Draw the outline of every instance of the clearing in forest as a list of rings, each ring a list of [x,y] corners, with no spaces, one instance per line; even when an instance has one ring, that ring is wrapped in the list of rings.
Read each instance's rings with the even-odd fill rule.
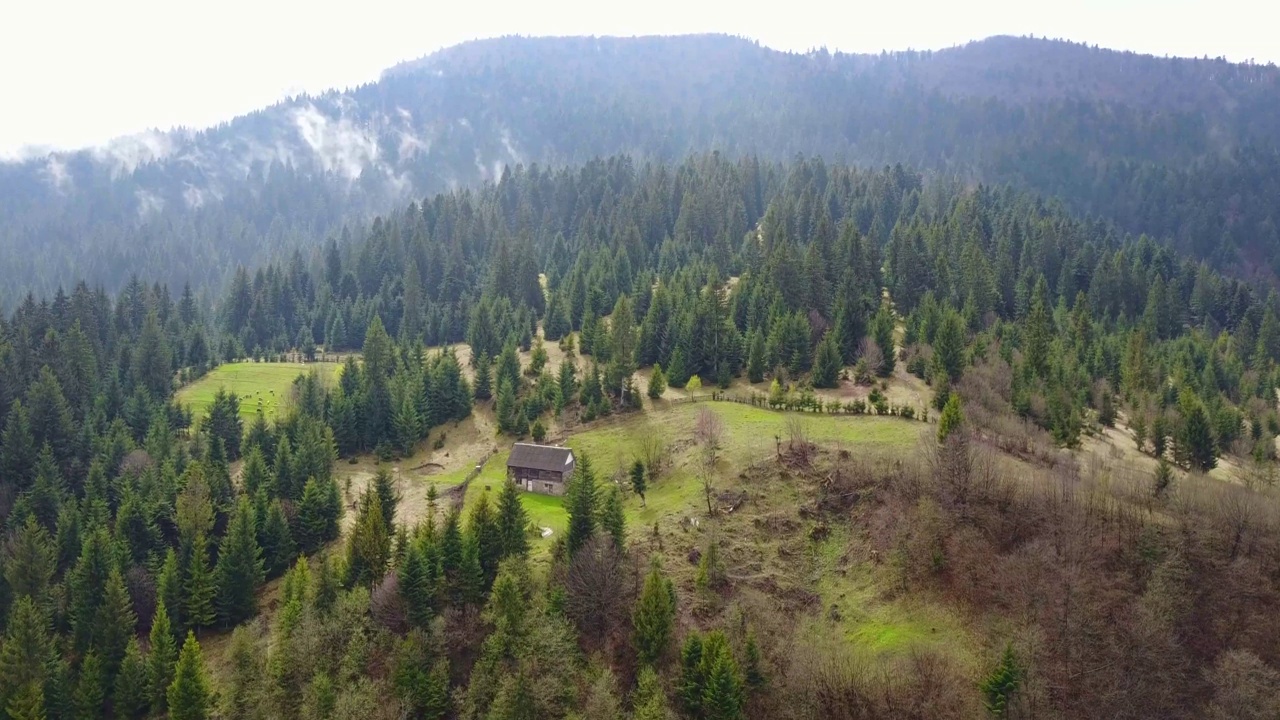
[[[252,420],[260,409],[270,421],[280,417],[288,405],[292,383],[300,375],[316,370],[326,382],[334,380],[341,366],[337,363],[265,363],[246,361],[222,364],[194,382],[180,389],[176,394],[176,401],[191,408],[194,419],[202,418],[212,402],[215,394],[220,388],[240,396],[240,416],[246,423]]]

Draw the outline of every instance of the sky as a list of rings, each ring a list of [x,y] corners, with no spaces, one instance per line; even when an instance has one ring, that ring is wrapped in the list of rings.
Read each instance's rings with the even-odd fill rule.
[[[1048,3],[1037,0],[916,0],[912,2],[845,0],[792,0],[755,7],[753,2],[649,0],[625,3],[567,0],[528,2],[397,2],[366,0],[336,4],[326,0],[181,0],[12,1],[0,8],[0,157],[14,158],[40,150],[85,147],[153,128],[208,127],[298,93],[349,87],[375,80],[384,68],[466,40],[505,35],[630,35],[720,32],[749,37],[775,49],[803,51],[819,47],[850,52],[943,48],[998,34],[1045,36],[1158,55],[1225,57],[1233,61],[1280,62],[1280,12],[1262,0],[1077,0]]]

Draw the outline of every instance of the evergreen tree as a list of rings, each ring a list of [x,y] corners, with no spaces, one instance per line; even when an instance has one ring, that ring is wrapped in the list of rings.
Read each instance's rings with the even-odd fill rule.
[[[385,573],[391,556],[391,534],[382,513],[381,500],[377,493],[369,488],[361,498],[359,516],[347,542],[347,563],[346,568],[348,584],[360,585],[368,587],[381,580]]]
[[[58,659],[50,633],[50,622],[43,609],[29,596],[20,596],[10,610],[3,641],[0,645],[0,703],[10,709],[10,717],[14,717],[12,709],[17,706],[24,712],[30,712],[36,708],[43,710],[44,703],[43,688],[51,682]],[[39,691],[39,701],[33,696]]]
[[[34,682],[28,682],[19,687],[10,697],[4,708],[10,720],[46,720],[47,716],[45,696],[41,684]]]
[[[256,538],[253,510],[247,498],[241,496],[220,544],[215,579],[218,615],[225,627],[234,626],[257,613],[256,589],[265,579],[263,553]]]
[[[1021,684],[1022,670],[1011,645],[1007,645],[998,665],[983,681],[980,686],[988,712],[995,718],[1002,718],[1007,716],[1010,700]]]
[[[758,689],[764,686],[766,682],[763,672],[761,655],[754,631],[749,631],[744,645],[744,677],[747,687],[753,689]]]
[[[210,692],[203,662],[202,653],[194,634],[189,632],[181,652],[174,674],[174,679],[167,689],[167,702],[169,710],[169,717],[173,720],[204,720],[209,716],[210,706]]]
[[[37,450],[28,415],[20,400],[15,400],[9,412],[0,435],[0,475],[18,491],[26,489],[34,480],[34,469],[36,464]]]
[[[875,369],[877,374],[882,377],[887,377],[893,374],[896,363],[896,354],[894,336],[896,325],[894,314],[887,304],[881,304],[874,317],[871,324],[873,337],[877,346],[882,350],[883,358],[880,367]]]
[[[488,400],[492,395],[492,359],[485,353],[481,352],[475,357],[474,380],[474,395],[477,400]]]
[[[573,402],[577,395],[578,390],[575,365],[566,357],[561,361],[558,371],[557,387],[558,391],[557,408],[562,409]]]
[[[842,368],[842,360],[835,336],[829,331],[818,345],[815,357],[812,380],[815,388],[833,388],[838,385],[840,372]]]
[[[645,580],[643,588],[632,614],[633,626],[633,642],[639,662],[643,665],[655,666],[667,651],[674,628],[676,599],[673,584],[661,572],[659,565],[655,562]]]
[[[641,498],[642,507],[645,506],[645,498],[647,487],[647,475],[643,460],[636,458],[632,464],[629,471],[629,478],[633,492]]]
[[[149,684],[148,667],[136,638],[131,638],[128,645],[118,673],[116,677],[112,701],[117,720],[135,720],[145,716],[151,704],[151,693]]]
[[[104,675],[103,693],[113,680],[126,651],[129,639],[133,636],[137,620],[122,576],[117,567],[113,568],[104,587],[100,590],[102,597],[94,622],[92,645],[97,651]]]
[[[268,577],[276,577],[283,574],[291,565],[296,557],[296,550],[282,504],[278,498],[271,502],[261,534],[262,538],[261,545],[265,572]]]
[[[105,687],[107,682],[106,671],[96,652],[90,650],[81,661],[74,694],[74,702],[75,716],[77,720],[98,720],[104,716],[104,706],[106,699]]]
[[[622,505],[621,494],[616,485],[612,485],[603,498],[603,505],[599,511],[599,517],[600,527],[608,533],[614,544],[615,548],[621,551],[626,547],[625,524],[625,518]]]
[[[1191,468],[1206,473],[1217,465],[1216,450],[1217,445],[1209,419],[1201,402],[1189,391],[1184,390],[1179,402],[1182,415],[1182,423],[1177,441],[1177,449],[1187,465]]]
[[[307,480],[297,512],[297,529],[295,533],[300,551],[307,554],[315,552],[328,540],[329,511],[326,491],[314,477]]]
[[[1053,334],[1051,311],[1047,282],[1042,274],[1037,281],[1033,293],[1031,307],[1024,324],[1024,335],[1023,352],[1025,361],[1036,377],[1044,377],[1048,369],[1050,346]]]
[[[496,576],[499,563],[503,556],[503,532],[486,497],[482,495],[478,502],[473,506],[470,519],[469,531],[475,542],[479,561],[484,577],[483,587],[487,590]]]
[[[209,435],[210,441],[221,440],[228,461],[239,460],[243,433],[243,427],[239,412],[240,405],[238,396],[220,387],[216,392],[207,412],[202,428]]]
[[[566,510],[568,514],[567,548],[571,557],[590,540],[596,531],[597,493],[596,478],[589,458],[585,453],[578,456],[576,469],[570,481],[567,495]]]
[[[731,654],[723,650],[705,673],[705,684],[701,706],[704,717],[708,720],[737,720],[743,717],[744,689],[741,674]]]
[[[191,629],[210,627],[216,619],[214,602],[217,590],[212,573],[209,567],[208,544],[204,535],[197,535],[187,552],[187,563],[183,587],[184,606],[183,619],[186,626]]]
[[[29,516],[26,521],[12,536],[4,548],[3,575],[12,598],[27,596],[38,602],[42,600],[57,568],[57,549],[47,530],[37,522],[34,516]]]
[[[655,364],[652,371],[647,390],[648,398],[655,399],[661,398],[666,389],[666,378],[663,372],[660,364]]]
[[[703,673],[704,643],[701,635],[694,633],[688,636],[681,650],[681,671],[677,686],[682,706],[687,712],[696,717],[701,715],[705,680]]]
[[[519,492],[513,482],[505,482],[499,499],[497,523],[501,539],[502,557],[521,556],[527,555],[529,547],[527,538],[528,516],[520,500]]]
[[[674,720],[674,716],[668,706],[661,679],[652,667],[646,665],[641,668],[637,676],[637,686],[633,696],[633,720]]]
[[[766,370],[766,347],[764,335],[757,330],[753,330],[750,335],[748,341],[747,376],[750,383],[755,384],[763,381]]]
[[[964,321],[958,313],[947,310],[935,334],[933,343],[935,374],[944,374],[949,381],[953,383],[959,379],[964,367],[964,354],[965,340]]]
[[[944,443],[950,435],[960,428],[963,423],[963,416],[959,394],[950,393],[939,420],[937,435],[939,443]]]

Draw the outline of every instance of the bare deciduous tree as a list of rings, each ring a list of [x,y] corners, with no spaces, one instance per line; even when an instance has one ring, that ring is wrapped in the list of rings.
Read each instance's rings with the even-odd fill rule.
[[[566,576],[565,610],[585,636],[602,643],[625,619],[630,603],[632,584],[627,582],[627,572],[622,557],[607,534],[598,532],[573,557]]]
[[[714,515],[713,496],[714,486],[713,481],[715,468],[718,461],[723,439],[724,425],[719,415],[710,409],[704,407],[699,411],[694,430],[695,438],[700,445],[700,473],[708,515]]]
[[[648,480],[652,483],[659,478],[666,465],[666,450],[665,443],[656,428],[650,426],[643,431],[638,440],[636,451],[636,456],[643,464],[648,474]]]

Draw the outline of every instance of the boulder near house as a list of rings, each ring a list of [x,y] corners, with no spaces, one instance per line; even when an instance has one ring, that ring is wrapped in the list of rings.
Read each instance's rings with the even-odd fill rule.
[[[522,489],[526,491],[552,495],[563,495],[576,463],[575,457],[571,448],[523,443],[514,443],[507,464],[508,479]]]

